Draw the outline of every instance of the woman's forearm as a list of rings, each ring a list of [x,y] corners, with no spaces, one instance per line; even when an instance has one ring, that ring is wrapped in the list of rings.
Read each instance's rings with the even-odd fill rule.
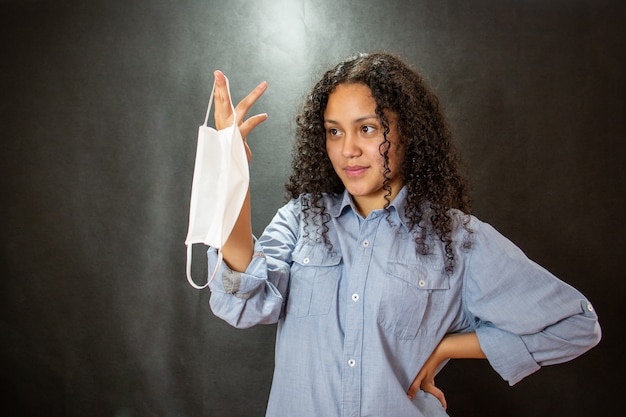
[[[440,343],[436,349],[435,353],[441,360],[454,359],[460,359],[464,358],[469,359],[482,359],[487,358],[482,350],[476,333],[472,332],[473,333],[457,333],[447,335]]]
[[[227,241],[222,249],[223,258],[226,263],[233,271],[244,272],[247,268],[253,256],[254,244],[252,236],[251,215],[250,191],[249,188],[237,221]]]

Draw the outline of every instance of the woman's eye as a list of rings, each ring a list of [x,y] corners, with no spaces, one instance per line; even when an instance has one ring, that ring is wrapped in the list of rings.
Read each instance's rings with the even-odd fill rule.
[[[338,129],[334,128],[329,128],[327,131],[328,134],[332,136],[336,136],[338,133]]]
[[[369,126],[364,126],[361,128],[363,133],[367,133],[370,134],[374,132],[375,131],[375,127],[373,126],[367,125]]]

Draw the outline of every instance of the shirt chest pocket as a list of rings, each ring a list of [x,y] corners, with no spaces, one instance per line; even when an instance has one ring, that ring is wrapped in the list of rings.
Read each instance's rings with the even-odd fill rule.
[[[337,298],[338,284],[341,273],[341,256],[331,251],[326,244],[303,244],[297,246],[292,255],[293,262],[291,267],[289,295],[287,305],[287,315],[299,317],[328,314],[331,307]]]
[[[449,278],[441,266],[418,263],[407,263],[395,261],[389,261],[387,265],[387,271],[381,297],[378,314],[378,324],[399,339],[411,339],[415,338],[422,325],[430,322],[429,318],[434,318],[437,323],[446,303],[446,297],[449,292],[450,286]],[[428,333],[428,329],[423,328],[422,332]]]

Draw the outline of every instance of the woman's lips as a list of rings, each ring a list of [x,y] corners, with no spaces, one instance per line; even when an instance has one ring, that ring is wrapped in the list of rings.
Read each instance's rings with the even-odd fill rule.
[[[345,172],[347,176],[353,178],[361,176],[368,169],[367,167],[359,166],[348,166],[344,168],[344,172]]]

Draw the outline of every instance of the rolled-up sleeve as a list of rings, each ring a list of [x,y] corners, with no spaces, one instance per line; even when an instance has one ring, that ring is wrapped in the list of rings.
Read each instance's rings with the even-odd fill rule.
[[[233,271],[222,261],[215,279],[209,285],[211,292],[209,304],[214,314],[237,328],[246,328],[259,324],[268,324],[275,323],[279,320],[287,295],[291,261],[291,254],[297,238],[299,226],[297,200],[293,200],[280,209],[261,237],[255,241],[253,258],[244,272]],[[208,270],[212,271],[220,260],[216,249],[208,248]]]
[[[562,363],[581,355],[599,342],[601,334],[598,318],[592,305],[579,291],[557,278],[545,269],[532,261],[517,247],[488,224],[476,222],[474,226],[473,245],[467,267],[464,297],[465,309],[476,326],[476,331],[482,349],[493,368],[512,385],[545,365]]]

